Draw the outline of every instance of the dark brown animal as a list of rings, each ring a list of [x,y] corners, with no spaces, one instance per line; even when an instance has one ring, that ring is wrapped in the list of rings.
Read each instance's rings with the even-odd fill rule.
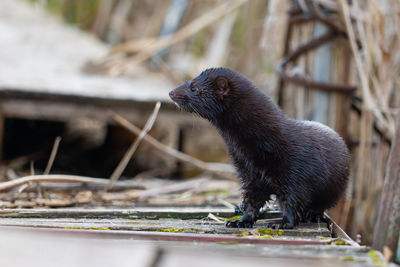
[[[293,228],[301,221],[314,221],[321,218],[325,210],[335,205],[345,190],[349,173],[349,152],[341,137],[329,127],[316,122],[295,120],[287,117],[277,105],[266,95],[241,74],[225,68],[206,69],[197,77],[187,82],[170,92],[170,97],[182,109],[208,119],[217,129],[225,141],[242,185],[243,193],[243,207],[244,215],[241,219],[228,222],[227,227],[252,227],[259,214],[259,210],[269,198],[271,194],[275,194],[280,202],[283,212],[283,221],[278,226],[284,228]]]

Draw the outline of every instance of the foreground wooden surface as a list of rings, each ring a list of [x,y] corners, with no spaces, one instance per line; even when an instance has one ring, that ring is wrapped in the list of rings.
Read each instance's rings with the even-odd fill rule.
[[[223,220],[233,215],[232,210],[225,208],[153,208],[119,209],[91,209],[71,208],[69,209],[16,209],[0,210],[0,249],[1,253],[0,266],[54,266],[54,261],[59,266],[210,266],[241,266],[245,265],[258,266],[292,266],[360,266],[382,264],[381,255],[363,246],[350,246],[343,240],[334,238],[327,224],[303,224],[294,230],[274,230],[266,228],[266,219],[259,221],[253,229],[226,229]],[[264,218],[272,218],[280,215],[276,213],[268,214]],[[210,218],[210,212],[217,220]]]

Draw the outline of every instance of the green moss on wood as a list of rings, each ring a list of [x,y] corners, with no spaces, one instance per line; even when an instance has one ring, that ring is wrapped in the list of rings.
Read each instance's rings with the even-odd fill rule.
[[[235,245],[240,244],[238,242],[230,241],[227,241],[223,242],[216,242],[216,244],[225,245]]]
[[[165,232],[174,233],[185,232],[198,232],[201,230],[197,229],[181,228],[163,228],[161,229],[149,229],[145,230],[148,231]]]
[[[383,260],[382,262],[379,255],[376,251],[372,250],[371,249],[368,253],[369,257],[370,255],[372,259],[375,264],[380,265],[384,265],[384,264]]]
[[[267,228],[261,228],[257,229],[258,234],[263,235],[278,235],[278,232],[280,231],[275,232],[274,230]]]
[[[343,261],[350,261],[355,262],[360,261],[351,256],[343,256],[345,257],[341,257],[340,260]]]
[[[66,227],[63,229],[67,229],[82,230],[111,230],[110,228],[102,227]]]
[[[239,220],[242,218],[242,215],[237,215],[239,216],[236,216],[229,218],[224,219],[224,221]]]

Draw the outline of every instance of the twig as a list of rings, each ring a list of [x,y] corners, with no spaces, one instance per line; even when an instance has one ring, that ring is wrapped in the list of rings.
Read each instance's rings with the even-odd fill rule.
[[[143,139],[153,126],[158,114],[161,105],[160,101],[158,101],[155,106],[153,111],[151,115],[147,121],[143,129],[139,134],[139,135],[134,142],[133,142],[128,150],[112,174],[109,183],[106,188],[106,191],[112,188],[113,184],[119,179],[133,155],[139,145]]]
[[[351,20],[349,8],[349,4],[344,0],[339,0],[340,5],[342,14],[345,24],[350,44],[354,57],[359,78],[360,78],[364,106],[367,110],[371,110],[375,116],[377,120],[379,126],[385,130],[385,133],[389,139],[392,139],[394,135],[394,125],[389,124],[378,108],[377,110],[376,104],[371,94],[368,76],[365,67],[366,63],[365,65],[362,61],[362,57],[360,53],[357,48],[357,46],[354,29]]]
[[[18,194],[21,194],[27,187],[31,185],[31,183],[26,183],[28,184],[23,184],[18,190]]]
[[[211,213],[209,213],[207,217],[207,218],[215,221],[219,223],[223,224],[226,223],[222,220],[218,218],[218,217]]]
[[[47,165],[45,169],[44,174],[45,175],[49,174],[53,165],[58,149],[61,139],[62,138],[58,136],[55,140],[53,145],[49,159]],[[41,197],[42,197],[42,190],[40,184],[36,184],[37,188],[38,196]]]
[[[50,175],[38,175],[21,177],[7,182],[0,183],[0,191],[4,191],[23,184],[35,182],[35,183],[46,182],[71,182],[75,183],[77,182],[81,183],[94,184],[99,184],[106,185],[110,182],[106,179],[100,178],[87,177],[83,176],[69,175],[54,174]]]
[[[18,194],[21,194],[27,187],[31,185],[31,183],[26,183],[28,184],[23,184],[18,190]],[[30,162],[30,174],[31,176],[35,175],[34,166],[34,162],[32,159]]]
[[[144,191],[133,190],[125,191],[126,192],[108,193],[106,192],[101,195],[102,199],[107,201],[120,200],[138,200],[143,201],[150,197],[160,195],[178,192],[187,191],[198,187],[205,182],[209,180],[205,178],[200,178],[202,179],[197,179],[173,184],[160,187],[156,188],[149,189]]]
[[[35,175],[34,165],[34,161],[32,159],[30,162],[30,174],[31,176]]]
[[[350,238],[336,222],[325,212],[324,211],[324,216],[328,218],[328,219],[332,224],[334,230],[339,237],[346,241],[351,245],[355,247],[359,247],[360,245]]]
[[[354,31],[350,17],[349,7],[347,2],[343,0],[339,0],[344,21],[346,26],[347,32],[349,38],[350,44],[354,57],[357,69],[361,83],[361,88],[363,93],[365,106],[369,109],[372,109],[373,105],[373,101],[370,94],[368,79],[363,67],[361,56],[357,48],[356,40]]]
[[[235,172],[233,168],[230,164],[218,163],[207,163],[196,158],[181,152],[173,148],[167,146],[161,143],[149,135],[146,135],[143,140],[148,142],[150,144],[155,148],[177,159],[190,164],[196,167],[216,174],[223,178],[230,180],[236,180],[236,178],[228,174],[234,174]],[[128,130],[135,134],[140,134],[141,130],[136,126],[131,123],[119,115],[114,113],[112,116],[115,121]]]
[[[209,180],[208,178],[201,178],[199,179],[191,180],[161,187],[159,188],[155,188],[144,191],[139,194],[139,200],[144,200],[152,196],[170,193],[177,192],[186,191],[194,188],[199,187],[199,185]]]
[[[54,142],[54,143],[49,159],[48,163],[45,169],[44,174],[46,175],[50,173],[52,166],[54,162],[54,160],[56,156],[61,139],[61,137],[57,136]]]

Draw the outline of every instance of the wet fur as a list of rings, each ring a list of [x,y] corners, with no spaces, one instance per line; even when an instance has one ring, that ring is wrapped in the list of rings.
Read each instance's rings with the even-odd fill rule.
[[[227,227],[252,227],[258,216],[259,210],[269,198],[270,194],[275,194],[280,202],[283,212],[283,221],[279,226],[283,228],[293,228],[301,221],[314,221],[320,218],[325,210],[335,205],[345,190],[348,179],[349,169],[349,155],[347,147],[340,136],[327,126],[314,122],[296,120],[288,118],[276,104],[266,95],[241,74],[225,68],[217,68],[206,70],[192,80],[188,81],[171,92],[171,97],[179,107],[209,120],[217,129],[225,141],[242,185],[244,214],[240,220],[228,222]]]

